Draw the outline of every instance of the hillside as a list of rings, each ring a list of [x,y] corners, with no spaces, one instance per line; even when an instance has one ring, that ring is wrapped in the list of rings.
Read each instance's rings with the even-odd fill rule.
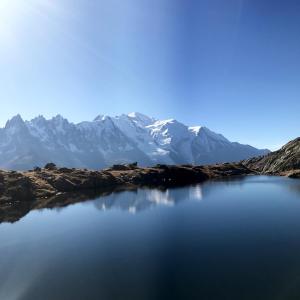
[[[262,173],[269,174],[276,174],[292,172],[295,173],[300,167],[300,138],[296,138],[288,143],[279,150],[268,154],[264,156],[260,157],[253,158],[245,161],[244,164],[251,169]]]

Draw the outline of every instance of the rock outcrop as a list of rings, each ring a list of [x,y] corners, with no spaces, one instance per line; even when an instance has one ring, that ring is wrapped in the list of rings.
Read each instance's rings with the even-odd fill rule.
[[[281,148],[280,150],[270,153],[267,155],[250,159],[243,162],[244,165],[254,171],[265,174],[282,175],[287,175],[293,177],[299,177],[298,175],[300,172],[300,138],[298,138],[292,141],[291,141]]]
[[[249,168],[242,164],[222,164],[210,166],[201,166],[183,165],[179,166],[159,165],[149,168],[141,168],[134,164],[113,166],[112,168],[98,171],[93,171],[85,169],[58,168],[53,164],[48,164],[43,168],[37,168],[26,172],[4,171],[0,171],[0,222],[5,221],[13,222],[17,220],[28,212],[33,209],[68,205],[68,204],[89,199],[101,194],[126,189],[135,189],[143,186],[163,188],[173,186],[178,186],[199,183],[209,179],[225,177],[236,175],[247,175],[253,173]]]

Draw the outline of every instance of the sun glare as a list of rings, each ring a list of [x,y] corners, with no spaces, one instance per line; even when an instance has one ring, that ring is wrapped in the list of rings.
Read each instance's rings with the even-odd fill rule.
[[[34,24],[35,20],[41,19],[45,16],[50,20],[49,16],[57,14],[62,14],[61,6],[59,5],[59,1],[45,0],[0,0],[0,46],[9,49],[16,48],[18,41],[24,34],[24,25],[29,23]]]
[[[3,44],[8,44],[12,42],[13,41],[16,29],[17,22],[19,21],[20,15],[20,10],[22,5],[22,1],[16,0],[0,0],[0,43]]]
[[[22,5],[22,2],[18,0],[0,0],[0,24],[3,25],[3,23],[4,23],[10,20],[10,18],[17,16],[18,12],[19,6]]]

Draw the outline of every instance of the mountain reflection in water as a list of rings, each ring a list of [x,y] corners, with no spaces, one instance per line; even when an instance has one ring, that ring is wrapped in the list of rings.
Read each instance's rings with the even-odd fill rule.
[[[73,193],[62,194],[46,199],[27,201],[16,201],[12,203],[0,205],[0,223],[5,222],[13,223],[21,219],[32,210],[51,209],[55,209],[59,211],[70,205],[82,202],[92,201],[96,208],[103,211],[111,209],[118,209],[132,213],[152,208],[158,205],[172,206],[178,202],[190,198],[197,200],[202,200],[202,185],[197,185],[188,187],[188,196],[186,193],[186,189],[183,189],[184,192],[179,193],[182,188],[165,189],[167,188],[157,188],[153,189],[147,188],[127,188],[109,189],[98,191],[88,191]]]
[[[113,209],[135,213],[158,206],[173,206],[180,202],[187,200],[200,201],[209,193],[211,185],[218,183],[218,186],[231,186],[234,184],[241,187],[245,184],[254,184],[267,182],[268,184],[281,185],[288,182],[286,186],[290,191],[295,193],[300,194],[300,188],[299,181],[290,179],[273,176],[237,176],[228,178],[212,180],[197,185],[173,188],[166,188],[162,187],[156,188],[128,188],[124,188],[96,190],[89,190],[81,192],[62,194],[46,199],[27,201],[16,201],[7,205],[0,204],[0,223],[5,222],[13,223],[19,220],[33,210],[50,209],[55,209],[59,211],[70,205],[82,202],[91,202],[98,210],[105,211]]]
[[[185,188],[182,193],[180,192],[181,188],[174,189],[159,190],[161,189],[138,189],[135,191],[125,191],[121,193],[112,193],[111,195],[102,197],[94,201],[94,205],[100,210],[118,209],[132,213],[135,213],[143,210],[150,209],[158,205],[165,206],[172,206],[181,201],[188,200],[186,199],[201,200],[202,198],[202,188],[201,184],[196,186],[188,187],[188,195]]]
[[[0,224],[0,299],[11,300],[31,300],[35,299],[52,300],[99,300],[138,300],[193,299],[268,300],[281,299],[298,300],[300,296],[300,244],[299,240],[300,232],[300,181],[281,177],[249,176],[249,177],[210,181],[200,185],[166,189],[140,189],[94,192],[87,194],[63,195],[37,203],[22,203],[23,209],[12,211],[10,217],[22,218],[13,224],[4,223]]]

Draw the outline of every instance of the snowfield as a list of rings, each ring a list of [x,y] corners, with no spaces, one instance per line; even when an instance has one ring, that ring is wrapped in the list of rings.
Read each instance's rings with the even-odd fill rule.
[[[75,125],[59,115],[48,120],[41,116],[25,122],[19,114],[6,123],[5,127],[0,129],[0,168],[21,170],[33,168],[35,166],[42,166],[50,161],[62,166],[98,169],[118,163],[138,162],[141,166],[147,166],[159,163],[166,164],[208,164],[237,161],[255,156],[266,154],[269,150],[262,150],[246,145],[231,142],[221,135],[213,132],[207,128],[202,126],[189,127],[173,119],[165,120],[158,120],[139,113],[132,113],[113,117],[100,115],[92,121],[85,121]]]

